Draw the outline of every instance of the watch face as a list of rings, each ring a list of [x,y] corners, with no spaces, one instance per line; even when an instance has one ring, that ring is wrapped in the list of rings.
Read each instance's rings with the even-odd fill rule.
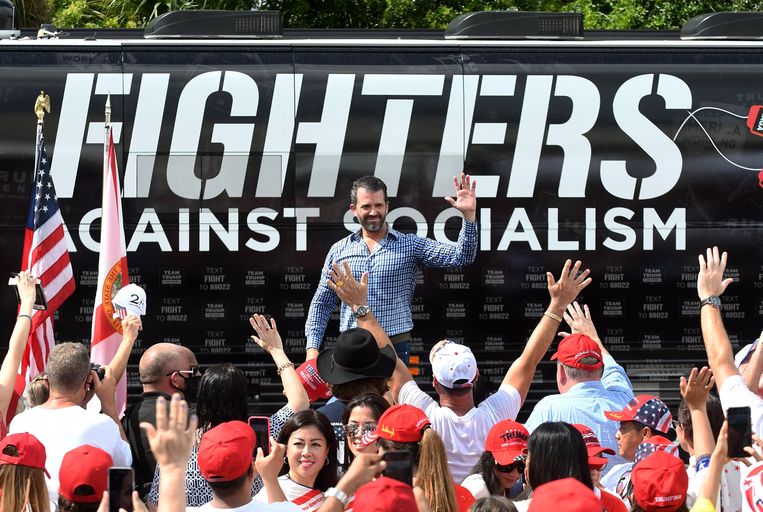
[[[354,314],[357,318],[364,316],[370,312],[370,307],[364,305],[358,307]]]

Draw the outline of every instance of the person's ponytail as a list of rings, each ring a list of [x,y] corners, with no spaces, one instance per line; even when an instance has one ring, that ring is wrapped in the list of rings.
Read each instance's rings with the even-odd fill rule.
[[[458,512],[454,483],[449,468],[444,444],[440,436],[432,428],[428,428],[423,432],[420,446],[418,468],[416,479],[417,485],[422,488],[430,504],[431,512]]]

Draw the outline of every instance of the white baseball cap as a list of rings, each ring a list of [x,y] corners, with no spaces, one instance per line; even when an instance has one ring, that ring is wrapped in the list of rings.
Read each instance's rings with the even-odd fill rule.
[[[453,389],[471,387],[478,373],[476,360],[470,348],[466,346],[452,342],[441,344],[437,351],[431,354],[432,371],[434,376],[440,384],[448,388]]]

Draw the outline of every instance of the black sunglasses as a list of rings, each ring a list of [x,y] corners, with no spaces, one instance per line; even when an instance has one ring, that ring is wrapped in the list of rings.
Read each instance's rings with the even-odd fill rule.
[[[350,438],[358,437],[358,432],[360,432],[360,438],[367,434],[376,430],[377,426],[375,423],[366,423],[360,424],[353,422],[351,422],[343,427],[345,435]]]
[[[503,473],[509,473],[515,470],[522,474],[525,470],[526,464],[526,456],[522,455],[518,455],[513,463],[506,465],[501,465],[496,462],[495,467],[496,471]]]

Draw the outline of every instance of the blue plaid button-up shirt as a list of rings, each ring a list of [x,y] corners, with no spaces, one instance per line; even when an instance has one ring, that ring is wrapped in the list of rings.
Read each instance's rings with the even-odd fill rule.
[[[379,242],[371,253],[364,241],[360,230],[351,234],[333,245],[326,258],[317,289],[310,306],[305,327],[308,348],[320,348],[327,324],[332,312],[341,301],[326,283],[333,263],[341,264],[347,260],[354,277],[359,280],[364,272],[368,271],[368,304],[385,332],[390,336],[410,331],[413,326],[411,307],[416,281],[422,267],[459,267],[472,263],[476,257],[477,245],[477,223],[464,220],[457,244],[448,244],[410,234],[403,234],[389,227],[386,237]],[[340,313],[340,332],[356,326],[355,318],[349,307],[342,305]]]

